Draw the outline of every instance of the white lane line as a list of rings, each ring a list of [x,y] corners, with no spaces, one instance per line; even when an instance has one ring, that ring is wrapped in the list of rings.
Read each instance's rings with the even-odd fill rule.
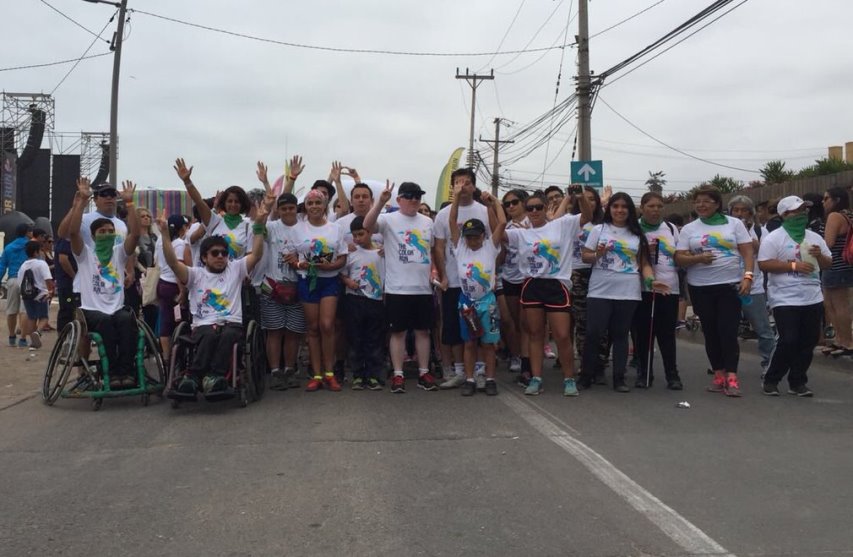
[[[601,455],[577,439],[540,413],[518,396],[506,393],[498,398],[502,401],[531,426],[575,458],[595,476],[637,511],[645,516],[675,543],[691,555],[717,555],[727,557],[736,557],[700,529],[627,476]]]

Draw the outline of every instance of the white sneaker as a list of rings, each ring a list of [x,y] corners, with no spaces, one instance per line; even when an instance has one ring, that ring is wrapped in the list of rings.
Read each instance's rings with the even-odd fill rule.
[[[475,376],[476,386],[477,391],[484,392],[486,388],[486,379],[485,375],[480,374],[482,375],[477,375]]]
[[[449,378],[439,385],[440,389],[450,389],[457,388],[463,385],[465,381],[465,376],[463,375],[455,374]]]
[[[521,358],[518,356],[512,356],[510,360],[509,371],[513,373],[519,373],[521,370]]]
[[[547,359],[556,359],[556,355],[551,346],[549,342],[544,345],[544,354]]]

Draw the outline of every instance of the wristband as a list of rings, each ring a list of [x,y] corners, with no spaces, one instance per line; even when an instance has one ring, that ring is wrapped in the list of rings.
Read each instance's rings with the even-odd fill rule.
[[[743,280],[747,280],[751,282],[755,281],[754,280],[752,276],[746,275],[743,278]]]
[[[746,277],[753,278],[754,276],[754,272],[750,271],[745,271],[744,276]]]
[[[791,271],[793,272],[797,272],[796,263],[795,261],[791,261]]]
[[[257,223],[253,223],[252,226],[252,230],[254,235],[265,235],[266,233],[266,229],[265,225]]]
[[[288,175],[287,178],[291,181],[296,181],[297,177],[292,175]]]
[[[652,288],[653,283],[655,279],[651,276],[644,278],[644,284],[646,288],[646,289],[651,290]]]

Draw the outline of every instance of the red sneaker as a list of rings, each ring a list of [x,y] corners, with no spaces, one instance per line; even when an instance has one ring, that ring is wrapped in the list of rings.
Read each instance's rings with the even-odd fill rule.
[[[327,374],[324,379],[323,382],[325,388],[331,391],[337,392],[341,391],[341,387],[336,378],[333,374]]]
[[[418,382],[418,387],[427,391],[434,391],[438,390],[438,386],[433,375],[429,371],[420,376]]]
[[[721,373],[715,373],[714,379],[713,379],[711,384],[706,388],[710,392],[716,392],[714,393],[724,392],[726,388],[726,380],[725,376]]]
[[[312,377],[309,381],[306,387],[306,392],[314,392],[320,389],[323,385],[322,380],[315,377]]]
[[[738,379],[736,374],[732,373],[727,375],[724,391],[724,395],[731,397],[740,397],[741,395]]]
[[[391,393],[405,393],[405,381],[403,376],[396,375],[392,378],[391,385]]]

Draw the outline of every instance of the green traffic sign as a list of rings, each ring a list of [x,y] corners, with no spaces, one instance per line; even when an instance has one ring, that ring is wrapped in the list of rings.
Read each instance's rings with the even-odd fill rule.
[[[586,186],[590,186],[594,188],[602,188],[604,183],[603,176],[603,162],[600,160],[594,160],[590,161],[571,161],[571,179],[572,183],[579,184]]]

